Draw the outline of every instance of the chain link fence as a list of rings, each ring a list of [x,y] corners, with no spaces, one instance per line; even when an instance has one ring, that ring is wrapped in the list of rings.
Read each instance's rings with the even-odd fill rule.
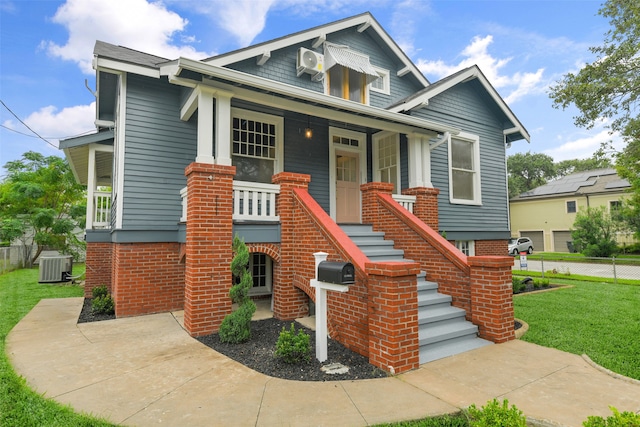
[[[540,273],[543,277],[550,274],[557,274],[569,276],[586,276],[613,279],[615,284],[620,279],[636,281],[640,284],[640,258],[601,258],[589,257],[579,258],[568,256],[564,258],[555,254],[546,258],[544,254],[524,257],[516,257],[514,261],[514,270],[527,271]]]

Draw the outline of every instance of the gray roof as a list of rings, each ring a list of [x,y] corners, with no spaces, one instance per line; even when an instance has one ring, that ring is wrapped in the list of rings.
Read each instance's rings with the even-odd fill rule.
[[[120,61],[157,69],[159,65],[170,60],[168,59],[128,48],[111,44],[99,40],[95,42],[94,51],[94,55],[97,55],[101,57],[113,59]]]
[[[631,186],[628,181],[620,178],[617,174],[615,169],[609,168],[574,173],[548,183],[544,185],[523,193],[511,200],[520,200],[534,198],[561,196],[592,194],[611,192],[619,192],[625,190]]]

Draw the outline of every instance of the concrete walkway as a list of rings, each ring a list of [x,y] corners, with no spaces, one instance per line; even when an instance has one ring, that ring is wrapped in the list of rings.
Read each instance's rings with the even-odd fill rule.
[[[485,347],[460,355],[422,365],[419,369],[393,378],[353,381],[325,382],[299,382],[272,378],[251,370],[223,356],[191,338],[182,328],[174,315],[169,313],[82,324],[76,324],[83,302],[82,297],[41,301],[11,332],[7,339],[7,352],[17,373],[23,376],[34,390],[81,411],[105,417],[116,423],[133,426],[230,426],[361,426],[450,413],[474,403],[479,406],[493,398],[507,398],[529,417],[540,420],[550,420],[552,425],[579,426],[590,415],[610,415],[609,405],[628,411],[640,411],[640,383],[613,378],[593,367],[581,357],[519,341]]]

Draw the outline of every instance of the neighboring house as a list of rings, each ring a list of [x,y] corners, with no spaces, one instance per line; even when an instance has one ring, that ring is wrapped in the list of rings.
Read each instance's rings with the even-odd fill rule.
[[[521,194],[510,201],[511,229],[515,237],[525,236],[532,239],[535,251],[570,252],[571,232],[578,211],[585,208],[604,206],[610,214],[620,207],[624,198],[628,197],[629,182],[619,177],[614,169],[600,169],[590,171],[574,173]],[[620,245],[634,243],[633,233],[618,233],[617,240]]]
[[[334,261],[348,261],[355,265],[356,281],[346,293],[329,292],[329,334],[385,370],[400,372],[423,362],[481,344],[476,335],[498,343],[513,338],[513,314],[511,302],[511,259],[504,256],[509,236],[505,153],[510,142],[530,139],[526,130],[475,65],[432,85],[368,12],[363,14],[208,59],[167,59],[98,41],[93,62],[97,73],[97,133],[60,142],[79,182],[87,185],[87,296],[94,285],[108,284],[116,301],[116,315],[122,317],[184,308],[185,328],[194,336],[214,333],[232,305],[228,297],[232,237],[240,234],[250,248],[255,297],[271,296],[274,316],[284,320],[305,316],[316,294],[309,282],[315,275],[314,252],[323,251]],[[432,324],[462,317],[462,323],[439,327]],[[467,347],[455,344],[465,333],[472,335]],[[110,193],[96,191],[101,185],[113,188]],[[433,306],[451,300],[454,307]]]

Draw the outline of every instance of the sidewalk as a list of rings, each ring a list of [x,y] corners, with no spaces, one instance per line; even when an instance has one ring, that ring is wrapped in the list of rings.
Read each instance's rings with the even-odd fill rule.
[[[132,426],[213,426],[217,425],[258,426],[360,426],[418,418],[454,412],[473,403],[479,406],[494,398],[506,398],[531,418],[551,421],[551,425],[578,426],[590,415],[608,416],[610,404],[622,411],[640,411],[640,383],[616,379],[594,368],[581,357],[519,341],[485,347],[463,354],[422,365],[419,369],[393,378],[353,381],[321,382],[298,382],[272,378],[246,368],[194,340],[183,330],[174,316],[168,313],[76,325],[83,298],[42,300],[7,336],[7,353],[16,372],[24,377],[33,389],[77,410],[104,416],[116,423]]]

